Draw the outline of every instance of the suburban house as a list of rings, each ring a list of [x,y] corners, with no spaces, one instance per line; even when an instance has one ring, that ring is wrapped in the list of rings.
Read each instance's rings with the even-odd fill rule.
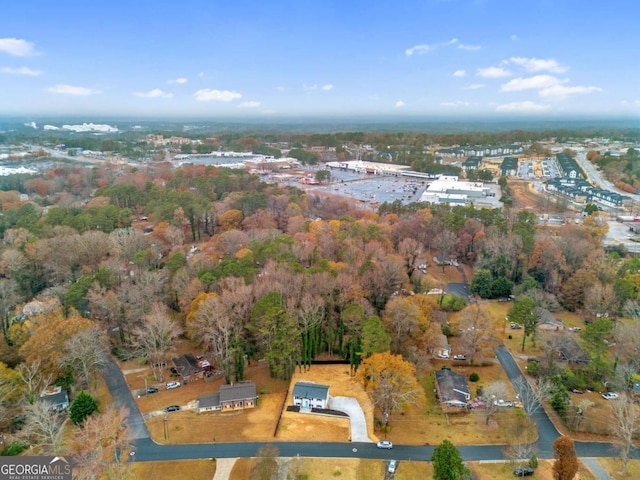
[[[464,375],[454,372],[449,369],[443,369],[435,372],[435,379],[436,393],[443,408],[465,408],[471,397],[470,391],[466,379]]]
[[[506,156],[503,161],[500,168],[502,176],[516,176],[518,169],[518,159],[515,157]]]
[[[214,393],[201,396],[198,401],[198,412],[201,413],[209,411],[219,411],[242,410],[255,407],[257,398],[255,383],[250,381],[227,385],[221,385],[219,392]]]
[[[562,336],[554,336],[555,340],[554,342],[557,354],[560,359],[573,364],[576,365],[582,364],[583,365],[590,363],[590,358],[574,338],[568,335]]]
[[[68,395],[68,391],[62,389],[62,387],[58,386],[50,386],[41,393],[40,398],[41,401],[48,405],[49,409],[58,412],[63,411],[68,409],[70,404]]]
[[[192,353],[188,353],[172,359],[177,374],[184,380],[193,380],[198,377],[203,375],[204,369]]]
[[[294,405],[304,408],[319,408],[323,409],[328,408],[329,400],[329,386],[310,382],[296,382],[292,393]]]
[[[480,156],[470,156],[469,158],[462,163],[462,169],[465,171],[473,170],[477,170],[479,167],[482,161],[482,157]]]

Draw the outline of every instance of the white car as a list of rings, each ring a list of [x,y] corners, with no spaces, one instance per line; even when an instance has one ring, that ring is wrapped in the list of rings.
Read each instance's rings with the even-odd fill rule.
[[[615,399],[619,398],[619,395],[617,393],[613,392],[610,392],[602,394],[602,397],[607,400]]]
[[[439,358],[448,359],[450,358],[449,352],[447,351],[443,351],[437,354]]]
[[[454,360],[466,360],[466,355],[460,354],[454,355]]]
[[[377,448],[386,449],[392,449],[393,447],[393,446],[392,442],[385,440],[381,441],[380,441],[376,443]]]
[[[391,460],[389,463],[387,471],[390,473],[394,473],[396,469],[397,463],[397,461],[395,460]]]
[[[173,389],[180,387],[180,382],[174,381],[170,382],[169,381],[166,385],[166,390]]]

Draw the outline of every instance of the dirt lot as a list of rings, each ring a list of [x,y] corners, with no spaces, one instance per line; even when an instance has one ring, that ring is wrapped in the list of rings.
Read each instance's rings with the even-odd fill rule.
[[[167,480],[173,480],[177,478],[185,478],[187,477],[191,480],[211,480],[215,474],[216,468],[216,462],[209,459],[201,460],[168,461],[164,462],[138,462],[133,464],[133,478],[142,479]],[[184,474],[188,471],[188,475]]]

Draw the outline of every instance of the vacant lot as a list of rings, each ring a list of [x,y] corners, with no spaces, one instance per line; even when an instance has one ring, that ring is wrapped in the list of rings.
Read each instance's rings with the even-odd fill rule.
[[[177,478],[185,478],[185,472],[188,472],[188,478],[191,480],[211,480],[215,474],[216,468],[216,462],[210,459],[190,460],[177,461],[155,462],[137,462],[132,465],[133,474],[133,478],[161,480],[173,480]]]

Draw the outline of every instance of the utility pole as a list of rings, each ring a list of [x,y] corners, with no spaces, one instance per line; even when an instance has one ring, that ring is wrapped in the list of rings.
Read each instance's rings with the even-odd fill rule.
[[[168,414],[166,411],[164,414],[164,436],[165,440],[168,439]]]

